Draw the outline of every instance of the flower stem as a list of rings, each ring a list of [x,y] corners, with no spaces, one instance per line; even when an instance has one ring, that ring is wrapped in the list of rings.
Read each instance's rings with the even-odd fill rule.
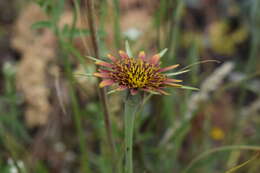
[[[138,111],[140,104],[141,104],[140,97],[136,96],[133,96],[129,95],[125,102],[124,121],[124,130],[125,152],[125,164],[124,169],[125,173],[133,173],[133,143],[134,125],[135,117]]]

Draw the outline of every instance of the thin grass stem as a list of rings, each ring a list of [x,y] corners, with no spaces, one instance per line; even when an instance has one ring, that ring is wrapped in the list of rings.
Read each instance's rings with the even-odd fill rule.
[[[111,128],[110,115],[109,111],[108,102],[105,89],[101,88],[99,90],[99,96],[103,107],[104,115],[104,121],[107,135],[107,139],[110,147],[111,149],[111,153],[112,155],[114,161],[115,159],[115,149],[114,142],[112,136]],[[94,18],[94,5],[92,0],[87,0],[86,3],[87,10],[88,14],[87,17],[90,31],[91,35],[91,39],[94,50],[95,57],[98,59],[100,59],[100,50],[99,50],[97,34],[96,26]],[[99,81],[100,83],[100,78]]]
[[[241,150],[245,150],[258,151],[259,153],[260,149],[260,146],[241,145],[234,145],[232,146],[225,146],[212,149],[201,154],[190,162],[186,168],[187,169],[184,169],[182,173],[186,173],[190,172],[191,168],[197,163],[206,157],[212,154],[223,151]]]

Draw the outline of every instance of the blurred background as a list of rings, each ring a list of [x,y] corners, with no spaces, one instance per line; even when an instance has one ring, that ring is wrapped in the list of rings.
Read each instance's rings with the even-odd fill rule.
[[[117,51],[124,48],[125,40],[128,40],[135,56],[142,49],[150,56],[167,47],[169,52],[162,58],[162,66],[180,63],[180,69],[191,64],[198,64],[191,67],[191,71],[177,77],[183,80],[183,84],[199,88],[199,91],[169,89],[171,96],[152,96],[136,119],[134,142],[134,173],[177,173],[181,172],[202,173],[215,173],[224,172],[241,165],[234,173],[260,173],[259,149],[260,141],[260,0],[94,0],[94,15],[99,41],[98,45],[103,59],[108,52],[118,57]],[[93,46],[91,42],[86,3],[82,0],[0,0],[0,173],[7,173],[93,173],[111,173],[121,169],[123,157],[123,93],[115,93],[108,96],[112,134],[116,150],[113,157],[117,160],[112,162],[111,148],[108,144],[101,103],[98,97],[97,79],[83,74],[95,72],[94,62],[86,58],[87,55],[94,56]],[[206,60],[217,60],[221,63],[197,63]],[[251,146],[258,146],[258,149],[247,149]]]

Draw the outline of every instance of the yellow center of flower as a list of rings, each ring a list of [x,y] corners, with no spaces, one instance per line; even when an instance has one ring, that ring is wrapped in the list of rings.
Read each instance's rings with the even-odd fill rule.
[[[114,63],[113,71],[112,74],[112,78],[120,84],[129,88],[144,88],[155,87],[159,87],[166,78],[167,77],[163,74],[159,73],[158,70],[161,69],[157,66],[148,62],[144,61],[140,59],[129,58],[125,58],[118,61]]]

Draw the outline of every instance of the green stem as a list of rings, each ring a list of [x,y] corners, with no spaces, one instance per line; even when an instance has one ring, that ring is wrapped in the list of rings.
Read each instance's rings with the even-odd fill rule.
[[[124,135],[125,145],[125,173],[133,173],[133,143],[134,125],[135,117],[139,109],[140,103],[141,105],[140,97],[136,96],[133,96],[129,95],[125,102],[124,122]]]

